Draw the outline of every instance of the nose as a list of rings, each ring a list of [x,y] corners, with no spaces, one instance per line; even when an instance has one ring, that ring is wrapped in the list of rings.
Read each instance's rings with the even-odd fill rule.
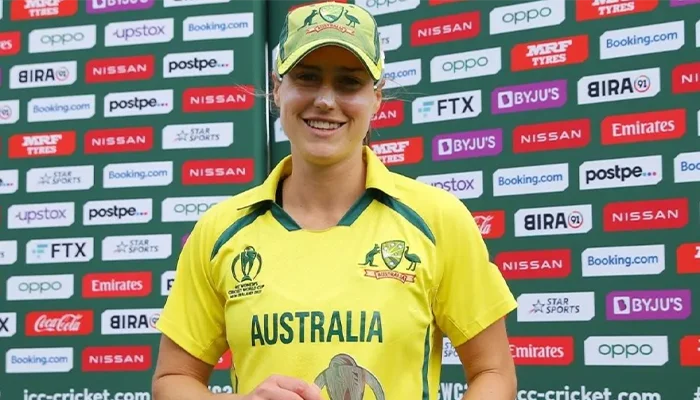
[[[324,111],[331,110],[335,107],[335,93],[332,87],[324,84],[319,88],[314,102],[314,106]]]

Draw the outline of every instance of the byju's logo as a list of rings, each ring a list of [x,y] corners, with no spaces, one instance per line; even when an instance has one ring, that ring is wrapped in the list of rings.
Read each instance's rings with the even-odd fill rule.
[[[33,30],[29,33],[28,40],[28,53],[40,53],[81,50],[94,48],[96,44],[96,25],[82,25],[80,26],[73,26],[60,28],[40,29]]]
[[[503,133],[501,129],[490,129],[486,130],[437,135],[433,138],[432,145],[432,160],[437,161],[492,156],[500,154],[502,150]]]
[[[609,293],[606,297],[606,312],[608,320],[685,320],[691,315],[691,290],[679,289],[677,290],[653,290],[631,291],[614,291]]]
[[[590,104],[628,100],[655,97],[660,91],[660,67],[595,75],[583,77],[578,81],[577,86],[578,104]]]
[[[554,164],[512,168],[503,168],[495,171],[493,177],[493,196],[499,196],[523,195],[525,194],[546,193],[561,192],[567,189],[569,185],[569,166],[566,162],[559,164]]]
[[[565,105],[567,101],[567,80],[556,80],[498,88],[491,92],[491,106],[492,114],[499,114],[519,112],[543,109],[559,108]]]
[[[73,354],[73,347],[67,347],[61,348],[58,347],[54,348],[16,348],[8,350],[6,354],[6,373],[62,373],[71,371],[74,367]]]
[[[657,156],[635,157],[605,160],[589,161],[583,163],[579,168],[579,190],[585,190],[609,188],[618,188],[655,185],[662,181],[662,157],[658,154]]]
[[[94,168],[91,164],[86,166],[74,166],[41,168],[33,168],[27,171],[26,186],[26,191],[29,193],[88,190],[94,186]]]
[[[166,186],[172,183],[173,177],[173,161],[164,161],[162,162],[125,163],[121,164],[108,164],[103,171],[103,188],[109,188],[140,187]]]
[[[234,70],[234,54],[233,50],[184,53],[169,54],[164,57],[163,62],[163,78],[173,78],[199,76],[228,75]]]
[[[559,25],[564,22],[566,15],[565,10],[566,0],[543,0],[494,8],[489,14],[490,35],[527,30]]]
[[[152,218],[152,199],[131,199],[127,200],[116,200],[92,201],[85,203],[83,210],[83,226],[122,224],[137,224],[149,222]]]
[[[517,311],[517,322],[558,322],[581,321],[590,321],[595,315],[595,292],[570,292],[568,293],[526,293],[518,296],[517,301],[519,305]]]
[[[665,257],[665,246],[663,245],[647,245],[616,247],[587,248],[581,253],[582,273],[582,277],[618,276],[657,275],[664,271],[666,262]]]
[[[412,102],[412,123],[415,124],[477,117],[482,111],[482,101],[480,89],[474,91],[470,91],[444,94],[417,98]]]
[[[679,49],[685,44],[685,34],[684,21],[678,21],[607,31],[600,38],[600,59],[611,59],[639,55],[674,51]]]
[[[166,259],[172,254],[172,235],[168,234],[159,234],[156,235],[109,236],[103,239],[102,244],[102,261],[139,260]]]
[[[155,3],[155,0],[86,0],[87,6],[85,11],[89,14],[98,14],[114,12],[134,11],[139,10],[149,9],[153,7]]]
[[[502,60],[501,47],[473,51],[441,55],[432,58],[430,62],[430,82],[439,82],[493,75],[498,73],[502,67]]]
[[[77,78],[77,61],[67,61],[65,62],[60,62],[20,65],[16,65],[11,68],[9,73],[10,79],[9,85],[11,89],[36,88],[40,87],[63,86],[68,86],[74,84]]]
[[[64,96],[58,97],[36,98],[29,100],[27,107],[27,122],[42,122],[91,119],[95,114],[95,95],[89,95]]]
[[[449,174],[432,175],[418,176],[416,180],[447,191],[460,199],[470,199],[482,197],[483,192],[483,171],[475,171],[473,172],[465,172]]]
[[[101,335],[144,334],[159,333],[155,326],[163,309],[117,309],[115,310],[105,310],[101,315]]]
[[[19,119],[20,113],[19,100],[5,100],[0,102],[0,125],[15,124]]]
[[[132,92],[110,93],[104,97],[104,117],[118,117],[144,115],[152,115],[169,114],[173,109],[173,89],[165,90],[141,91]]]
[[[515,232],[515,237],[521,237],[578,234],[583,234],[589,232],[592,228],[592,206],[589,204],[553,207],[545,207],[526,209],[520,209],[514,214]]]
[[[75,203],[71,202],[63,203],[45,203],[35,204],[13,205],[9,207],[7,211],[8,217],[8,229],[44,228],[53,227],[62,227],[71,226],[75,221]]]
[[[197,221],[201,215],[205,213],[210,208],[218,203],[230,198],[227,196],[210,196],[208,197],[191,197],[169,198],[164,199],[161,206],[162,218],[162,222],[182,222]]]
[[[105,26],[105,47],[109,47],[163,43],[170,42],[174,36],[174,20],[171,18],[158,19],[110,23]]]
[[[178,125],[169,125],[163,128],[162,135],[162,148],[166,150],[171,149],[213,148],[229,147],[233,142],[234,138],[234,126],[232,122],[224,122],[222,123],[188,124]]]
[[[595,336],[584,339],[584,364],[598,366],[664,366],[668,361],[668,336]]]
[[[32,264],[72,263],[84,262],[88,262],[92,260],[94,255],[94,239],[89,237],[77,238],[45,239],[30,240],[27,244],[26,249],[26,264]]]
[[[248,13],[240,13],[198,16],[192,17],[188,17],[183,20],[183,41],[193,41],[223,39],[242,38],[252,36],[254,29],[254,14],[250,12]]]
[[[71,298],[74,294],[74,275],[70,274],[64,274],[60,275],[47,275],[13,276],[7,280],[6,292],[8,301],[31,300],[44,300],[67,299]]]

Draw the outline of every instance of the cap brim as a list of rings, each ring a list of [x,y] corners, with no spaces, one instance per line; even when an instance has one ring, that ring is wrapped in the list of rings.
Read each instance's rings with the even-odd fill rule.
[[[376,64],[358,48],[352,44],[339,40],[331,38],[326,38],[310,42],[302,46],[298,49],[290,54],[284,62],[280,61],[278,53],[277,58],[277,71],[279,75],[283,75],[293,68],[299,61],[312,51],[324,46],[331,45],[342,47],[350,51],[358,57],[365,66],[372,77],[375,81],[379,81],[382,76],[381,66]]]

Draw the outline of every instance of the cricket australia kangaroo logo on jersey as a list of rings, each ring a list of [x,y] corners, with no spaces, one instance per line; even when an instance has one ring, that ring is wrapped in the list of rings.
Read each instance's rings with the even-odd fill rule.
[[[400,281],[403,283],[407,282],[414,283],[417,276],[413,273],[401,272],[395,269],[405,265],[404,271],[415,272],[418,265],[422,262],[419,256],[410,252],[410,247],[402,240],[389,240],[376,245],[366,254],[364,262],[358,264],[370,268],[364,268],[365,274],[364,276],[379,279],[392,278]],[[375,258],[378,254],[388,270],[376,269],[382,266],[375,264]]]
[[[231,272],[234,279],[238,283],[233,289],[228,291],[229,299],[261,294],[265,284],[259,284],[256,280],[262,269],[263,261],[261,255],[257,252],[253,246],[246,246],[239,254],[234,257],[231,267]]]

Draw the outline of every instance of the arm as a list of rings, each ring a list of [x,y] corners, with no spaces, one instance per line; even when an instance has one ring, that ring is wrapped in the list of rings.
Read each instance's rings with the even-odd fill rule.
[[[457,353],[464,367],[468,386],[463,400],[511,400],[516,398],[517,379],[514,364],[509,347],[504,319],[500,319],[470,340],[456,348]]]

